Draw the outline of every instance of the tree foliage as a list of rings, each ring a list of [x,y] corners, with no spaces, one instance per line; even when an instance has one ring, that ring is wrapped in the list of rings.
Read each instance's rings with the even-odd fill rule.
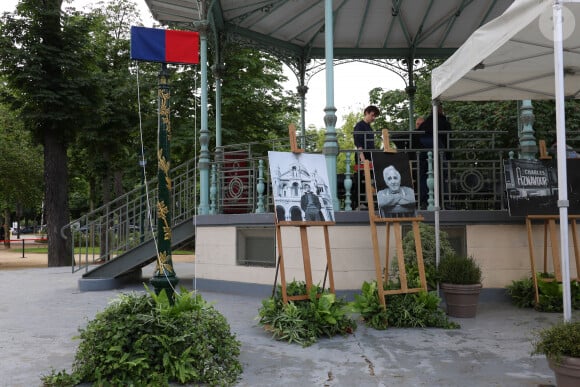
[[[496,137],[498,147],[515,149],[519,148],[518,135],[518,101],[443,101],[444,112],[450,121],[453,131],[505,132]],[[397,131],[409,130],[409,99],[404,90],[384,90],[380,88],[376,88],[370,91],[371,103],[377,104],[381,110],[386,113],[386,119],[377,121],[375,125]],[[432,112],[431,95],[431,71],[443,62],[440,60],[425,60],[425,67],[415,72],[415,81],[416,91],[414,103],[414,119],[419,116],[427,116]],[[536,140],[544,139],[548,145],[555,141],[555,106],[552,100],[532,101],[534,117],[533,127]],[[566,128],[570,131],[580,131],[580,101],[574,100],[567,100],[565,104],[566,116]]]
[[[284,137],[288,135],[288,124],[292,122],[299,122],[298,98],[295,93],[283,90],[282,83],[287,79],[283,73],[282,63],[270,55],[254,49],[233,46],[229,46],[225,52],[224,59],[225,67],[222,79],[222,134],[223,144],[237,144],[249,142],[263,142],[269,139]],[[210,91],[211,115],[215,118],[215,93]]]
[[[15,211],[17,215],[21,212],[37,212],[41,206],[43,185],[42,178],[42,152],[39,146],[32,144],[30,132],[23,130],[21,123],[16,118],[15,112],[10,111],[6,106],[0,104],[0,161],[3,170],[0,174],[0,214],[3,219],[2,226],[6,227],[4,235],[8,235],[8,229],[11,222],[11,213]],[[5,243],[9,247],[9,241]]]
[[[73,13],[61,13],[62,0],[49,0],[45,1],[21,0],[15,14],[4,14],[0,22],[0,74],[5,77],[6,85],[1,99],[17,112],[25,127],[44,148],[44,171],[47,232],[49,240],[48,266],[69,265],[67,242],[60,234],[61,228],[69,221],[67,149],[79,130],[90,123],[94,119],[92,107],[99,100],[98,72],[95,72],[93,51],[91,49],[89,33],[92,20]]]

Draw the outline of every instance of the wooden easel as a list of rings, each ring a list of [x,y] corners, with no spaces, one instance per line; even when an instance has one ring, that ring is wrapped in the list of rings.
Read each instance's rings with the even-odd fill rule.
[[[548,154],[545,140],[539,140],[539,151],[540,155],[539,159],[548,160],[553,158]]]
[[[279,265],[283,302],[286,303],[290,300],[304,300],[309,299],[310,290],[313,284],[310,254],[308,239],[308,227],[323,227],[326,257],[326,274],[328,275],[330,292],[335,293],[331,254],[328,229],[329,224],[334,226],[335,222],[325,221],[279,221],[276,217],[276,233],[279,255],[278,265]],[[306,294],[288,296],[286,286],[286,278],[282,239],[282,227],[299,227],[300,231],[301,247],[306,288]],[[290,123],[289,128],[289,135],[291,150],[294,153],[303,153],[304,150],[298,148],[296,138],[296,129],[294,125]]]
[[[369,162],[365,159],[364,166],[366,190],[368,199],[368,211],[370,224],[378,291],[380,301],[383,307],[386,308],[386,302],[385,297],[388,295],[414,293],[427,290],[427,286],[423,259],[419,225],[424,219],[422,216],[398,218],[384,218],[376,215],[374,208],[374,196],[376,192],[371,180]],[[411,223],[413,230],[419,274],[421,286],[418,288],[409,288],[408,284],[404,258],[402,227],[402,223]],[[397,261],[399,272],[399,278],[401,285],[400,289],[384,290],[384,282],[388,280],[389,268],[390,233],[391,225],[393,229],[395,241]],[[384,223],[386,226],[386,242],[385,263],[384,269],[381,262],[377,227],[377,223]],[[385,152],[387,152],[386,147],[389,138],[387,129],[383,129],[383,138],[386,139],[385,146]],[[394,153],[397,151],[389,148],[389,153]],[[385,280],[383,282],[383,270]]]
[[[547,262],[548,244],[548,234],[550,234],[551,250],[555,281],[562,282],[562,272],[560,263],[559,236],[558,230],[556,226],[556,221],[560,219],[558,215],[527,215],[526,220],[532,277],[535,294],[535,302],[539,304],[539,297],[538,280],[535,266],[534,249],[532,233],[532,220],[544,220],[543,257],[543,274],[548,272]],[[569,215],[567,220],[571,223],[573,245],[576,265],[577,277],[576,279],[580,278],[580,254],[577,231],[577,220],[580,219],[580,215]],[[546,282],[550,279],[544,279]]]
[[[389,153],[395,153],[398,151],[395,149],[391,148],[390,143],[390,136],[388,132],[388,129],[382,129],[383,144],[383,148],[384,152]]]

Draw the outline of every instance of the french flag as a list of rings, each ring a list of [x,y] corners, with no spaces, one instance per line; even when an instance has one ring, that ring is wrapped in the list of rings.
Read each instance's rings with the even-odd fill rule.
[[[195,32],[174,30],[169,30],[131,26],[131,59],[154,62],[182,64],[199,64],[199,33]]]

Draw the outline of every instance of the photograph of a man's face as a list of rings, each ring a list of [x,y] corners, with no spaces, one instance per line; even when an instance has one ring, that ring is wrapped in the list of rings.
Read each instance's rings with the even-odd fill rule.
[[[375,180],[375,187],[377,194],[377,201],[380,217],[412,217],[416,215],[416,209],[417,203],[411,175],[411,170],[408,158],[405,153],[373,153],[372,158]]]

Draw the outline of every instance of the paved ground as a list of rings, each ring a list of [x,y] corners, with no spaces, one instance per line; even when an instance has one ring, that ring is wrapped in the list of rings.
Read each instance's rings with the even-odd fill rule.
[[[561,314],[548,314],[518,309],[505,302],[481,302],[476,319],[456,319],[463,327],[459,330],[421,329],[392,329],[377,331],[360,324],[356,332],[348,336],[322,340],[308,348],[275,341],[255,323],[262,297],[202,292],[202,296],[225,315],[242,345],[241,361],[245,370],[238,386],[503,386],[529,386],[552,385],[555,377],[542,356],[530,356],[531,332],[561,319]],[[0,386],[40,386],[40,376],[49,372],[51,368],[70,370],[77,344],[72,338],[82,326],[120,292],[143,290],[139,283],[119,290],[95,292],[79,292],[77,284],[80,274],[71,274],[70,268],[26,268],[17,270],[0,270],[0,281],[3,292],[0,302]],[[195,267],[193,262],[174,262],[181,285],[191,288]],[[153,268],[144,268],[143,275],[151,275]],[[577,320],[580,316],[576,311],[572,319]],[[6,255],[0,250],[0,260]]]

